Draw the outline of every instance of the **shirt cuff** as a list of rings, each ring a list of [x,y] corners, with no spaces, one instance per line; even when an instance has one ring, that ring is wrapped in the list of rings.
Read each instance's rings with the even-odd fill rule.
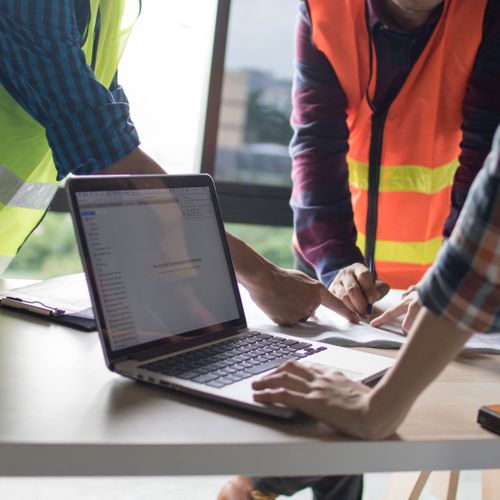
[[[345,255],[340,263],[338,258],[333,262],[331,258],[323,258],[315,267],[316,272],[322,284],[328,288],[332,283],[339,272],[344,268],[355,263],[364,263],[364,259],[360,250],[356,246],[349,254],[346,259]]]
[[[61,180],[70,173],[82,175],[95,174],[129,154],[140,145],[140,141],[136,129],[129,116],[129,105],[125,102],[114,102],[87,109],[81,112],[66,116],[46,128],[47,139],[52,150],[53,157],[57,170],[57,179]]]

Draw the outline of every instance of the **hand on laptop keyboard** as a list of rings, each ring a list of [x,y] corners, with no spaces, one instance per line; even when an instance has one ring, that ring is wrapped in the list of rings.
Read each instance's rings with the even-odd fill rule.
[[[303,358],[326,349],[326,347],[313,348],[310,343],[302,342],[298,340],[282,338],[258,332],[251,332],[247,334],[198,349],[140,366],[142,368],[166,375],[173,376],[219,388],[253,376],[275,368],[288,360]]]

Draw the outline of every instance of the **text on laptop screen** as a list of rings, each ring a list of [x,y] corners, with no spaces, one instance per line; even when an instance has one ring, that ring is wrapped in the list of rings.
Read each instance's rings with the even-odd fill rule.
[[[82,192],[77,193],[77,200],[110,344],[113,351],[149,342],[171,337],[238,319],[239,314],[209,187]]]

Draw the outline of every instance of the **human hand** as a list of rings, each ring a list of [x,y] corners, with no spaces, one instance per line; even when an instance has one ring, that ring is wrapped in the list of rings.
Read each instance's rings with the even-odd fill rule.
[[[375,283],[368,268],[363,263],[355,263],[340,270],[328,289],[343,302],[346,307],[355,312],[362,317],[366,317],[368,306],[379,300],[389,292],[389,285],[383,281],[377,280]]]
[[[251,478],[242,475],[233,477],[228,483],[227,482],[217,496],[217,500],[249,500],[255,498],[251,493],[255,490],[255,486]]]
[[[408,334],[422,306],[417,291],[413,290],[405,295],[400,303],[384,312],[379,316],[371,321],[370,326],[379,327],[392,322],[404,314],[405,316],[402,323],[402,330],[405,335]]]
[[[260,276],[258,280],[245,284],[254,302],[276,323],[283,326],[289,326],[305,320],[312,315],[321,304],[338,313],[352,322],[359,322],[359,316],[347,307],[318,281],[311,278],[300,271],[283,269],[268,262],[267,271]]]
[[[320,304],[332,309],[353,322],[359,322],[359,316],[348,308],[319,282],[296,270],[288,270],[281,268],[259,255],[241,240],[227,232],[228,242],[238,281],[248,290],[255,303],[275,322],[283,326],[292,325],[311,316]]]
[[[382,418],[378,418],[370,409],[370,399],[371,389],[361,383],[353,381],[346,377],[341,372],[328,371],[317,367],[295,362],[290,360],[272,373],[257,381],[252,384],[253,389],[260,392],[254,393],[254,399],[260,403],[269,404],[281,404],[290,408],[296,409],[327,425],[333,429],[349,435],[368,439],[392,434],[393,429],[384,429]]]

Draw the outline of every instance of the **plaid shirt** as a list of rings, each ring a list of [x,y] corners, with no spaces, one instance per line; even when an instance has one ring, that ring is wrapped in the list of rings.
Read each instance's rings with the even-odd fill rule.
[[[500,331],[500,126],[496,133],[492,150],[471,188],[464,207],[450,238],[441,250],[436,261],[423,278],[418,287],[420,298],[424,305],[438,316],[443,316],[465,329],[481,332],[488,331]]]
[[[97,81],[92,70],[86,63],[81,42],[89,10],[89,0],[0,0],[0,83],[29,114],[45,128],[47,138],[58,173],[57,178],[62,180],[68,173],[87,174],[96,173],[125,156],[135,149],[139,143],[138,135],[129,116],[129,105],[123,90],[115,81],[109,90]]]

